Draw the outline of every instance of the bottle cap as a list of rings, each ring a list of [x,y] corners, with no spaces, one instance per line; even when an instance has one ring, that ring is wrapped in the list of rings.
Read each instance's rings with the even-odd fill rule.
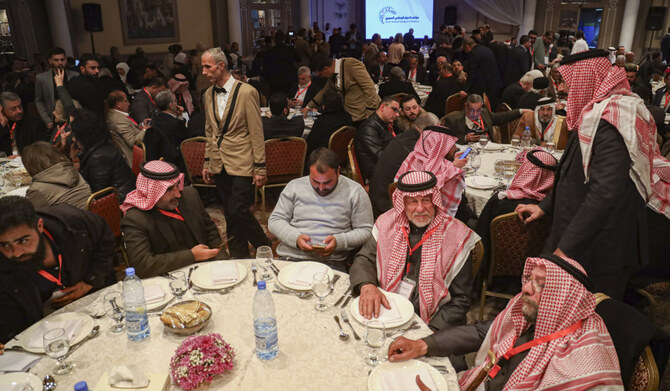
[[[126,269],[126,276],[131,276],[135,275],[135,269],[132,267],[130,267]]]
[[[76,383],[74,387],[74,390],[77,391],[88,391],[88,387],[87,382],[83,381],[79,381],[81,382]]]
[[[266,288],[266,282],[264,281],[258,281],[257,286],[259,290],[265,290]]]

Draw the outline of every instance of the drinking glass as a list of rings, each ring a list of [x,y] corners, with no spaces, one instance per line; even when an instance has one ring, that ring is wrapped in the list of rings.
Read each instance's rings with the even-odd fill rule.
[[[317,311],[324,311],[330,306],[323,302],[328,295],[331,291],[331,286],[329,274],[326,272],[321,272],[313,275],[312,284],[312,290],[315,296],[317,296],[319,300],[314,307]]]
[[[471,167],[474,169],[474,176],[477,176],[477,172],[480,167],[481,167],[481,157],[478,155],[474,155],[470,160]]]
[[[494,164],[494,167],[497,179],[502,179],[504,169],[505,165],[505,161],[503,160],[496,160]]]
[[[511,139],[511,143],[512,147],[517,148],[520,144],[520,139],[518,137],[514,137]]]
[[[383,358],[379,354],[378,349],[384,345],[386,336],[385,326],[384,323],[377,320],[371,320],[366,323],[366,329],[364,339],[366,344],[370,349],[366,361],[367,365],[376,366],[380,364]]]
[[[183,296],[188,290],[188,282],[186,278],[186,274],[182,271],[176,271],[171,273],[173,279],[169,281],[169,286],[172,294],[177,297],[177,301],[181,301]]]
[[[113,319],[115,323],[110,330],[111,333],[116,334],[123,332],[125,328],[123,321],[124,317],[121,292],[117,291],[112,292],[108,293],[104,296],[103,304],[106,315]]]
[[[509,163],[505,163],[504,167],[503,176],[507,181],[507,188],[508,190],[511,183],[511,179],[515,177],[516,171],[516,166],[513,164]]]
[[[549,153],[553,153],[556,149],[556,147],[554,143],[553,142],[549,142],[546,144],[546,148]]]
[[[57,375],[68,374],[72,369],[74,365],[64,363],[63,361],[69,351],[70,343],[68,336],[63,328],[55,328],[46,332],[43,336],[43,345],[45,353],[50,357],[58,361],[57,365],[52,372]]]
[[[271,247],[267,246],[260,246],[256,251],[256,258],[261,265],[263,269],[263,273],[260,278],[265,281],[269,281],[274,278],[274,274],[269,269],[272,263],[273,253]]]
[[[485,146],[488,144],[489,140],[490,139],[486,136],[484,135],[480,137],[479,142],[480,146],[481,146],[483,152],[485,150]]]

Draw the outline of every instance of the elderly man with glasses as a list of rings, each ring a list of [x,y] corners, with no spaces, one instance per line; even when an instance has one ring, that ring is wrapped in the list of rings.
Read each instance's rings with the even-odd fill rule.
[[[382,99],[381,103],[376,112],[366,119],[357,130],[354,143],[356,154],[361,172],[364,180],[370,180],[376,163],[383,150],[386,146],[396,135],[394,127],[394,121],[399,117],[400,111],[400,103],[389,96],[387,96]]]

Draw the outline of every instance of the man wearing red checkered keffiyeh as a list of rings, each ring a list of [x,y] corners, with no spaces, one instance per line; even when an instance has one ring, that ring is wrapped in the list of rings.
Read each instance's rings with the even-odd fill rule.
[[[399,361],[424,355],[459,354],[479,348],[475,361],[475,367],[464,373],[459,381],[461,389],[494,390],[579,390],[593,389],[623,390],[619,361],[612,339],[602,318],[595,312],[596,298],[589,290],[593,286],[582,267],[572,259],[550,256],[527,259],[522,280],[522,290],[494,320],[442,331],[417,341],[400,338],[389,346],[389,361]],[[488,381],[481,383],[485,375]],[[492,365],[492,355],[496,366]]]
[[[419,316],[434,329],[440,329],[448,325],[464,324],[471,300],[472,280],[471,251],[480,237],[461,222],[446,214],[434,174],[426,171],[411,171],[399,176],[397,189],[392,196],[394,208],[386,212],[378,218],[373,229],[373,236],[356,256],[350,272],[350,281],[356,295],[360,292],[359,309],[362,315],[369,319],[379,315],[381,305],[390,309],[388,300],[378,288],[391,292],[403,291],[400,287],[406,284],[414,285],[408,296]]]
[[[202,261],[218,257],[228,257],[224,250],[220,250],[221,238],[218,230],[205,209],[195,189],[191,187],[184,187],[184,176],[173,164],[162,161],[151,161],[143,164],[138,176],[135,190],[129,193],[121,207],[124,214],[121,224],[126,249],[131,266],[135,267],[137,274],[142,278],[156,276],[188,265],[198,261]]]
[[[616,298],[621,298],[628,278],[626,271],[631,267],[646,263],[646,204],[658,211],[670,214],[668,209],[670,169],[668,162],[660,157],[655,139],[655,123],[641,99],[631,92],[624,69],[611,66],[604,50],[593,50],[574,54],[563,59],[559,70],[565,83],[558,88],[569,89],[566,120],[571,134],[557,171],[554,189],[539,205],[521,205],[516,209],[521,218],[528,222],[548,214],[552,215],[552,230],[545,249],[561,256],[566,255],[581,263],[594,281],[597,290]]]

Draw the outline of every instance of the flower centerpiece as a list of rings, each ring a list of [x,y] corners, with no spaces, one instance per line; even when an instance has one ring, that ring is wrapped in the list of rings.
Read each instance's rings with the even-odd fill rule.
[[[202,385],[209,385],[215,376],[233,370],[233,359],[235,355],[234,349],[224,341],[221,335],[217,333],[210,334],[192,336],[183,341],[172,358],[170,364],[170,371],[172,379],[181,388],[186,391],[194,390]]]

